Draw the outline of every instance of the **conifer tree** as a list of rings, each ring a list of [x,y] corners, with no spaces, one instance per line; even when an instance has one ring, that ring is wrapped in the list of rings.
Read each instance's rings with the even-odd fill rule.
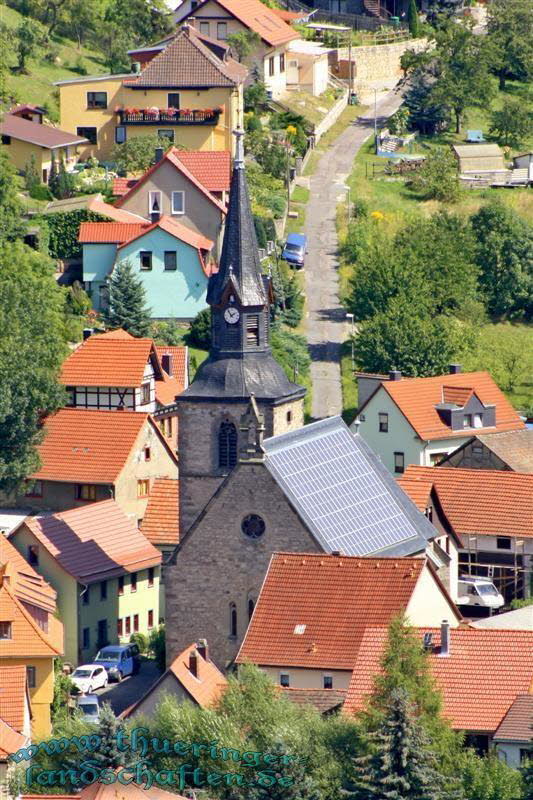
[[[409,0],[409,4],[407,13],[407,17],[410,34],[415,38],[418,36],[419,30],[419,22],[417,9],[416,5],[415,0]]]
[[[150,309],[147,308],[145,290],[140,280],[135,277],[131,263],[127,260],[118,263],[115,267],[109,280],[109,302],[108,307],[104,314],[107,325],[112,328],[122,328],[134,336],[141,337],[148,335],[151,325]]]
[[[458,796],[454,791],[448,791],[445,787],[446,780],[437,767],[437,757],[430,747],[430,741],[421,722],[415,717],[415,707],[410,703],[408,691],[401,688],[395,688],[390,697],[390,706],[379,728],[369,734],[371,753],[356,760],[359,796],[374,800],[447,800]]]
[[[117,733],[122,726],[108,703],[104,703],[101,708],[97,732],[101,738],[101,743],[98,749],[92,753],[91,760],[95,761],[103,768],[114,769],[126,765],[126,752],[118,749],[117,744]]]

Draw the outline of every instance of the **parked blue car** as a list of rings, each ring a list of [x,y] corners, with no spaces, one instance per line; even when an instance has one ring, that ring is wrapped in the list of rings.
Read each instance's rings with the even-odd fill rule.
[[[107,671],[110,680],[121,681],[123,677],[137,673],[140,668],[140,652],[137,644],[132,643],[127,645],[109,645],[102,648],[92,663],[102,665]]]
[[[297,233],[288,234],[286,242],[282,252],[282,258],[286,260],[288,263],[297,267],[304,267],[305,256],[307,253],[307,238],[305,235]]]

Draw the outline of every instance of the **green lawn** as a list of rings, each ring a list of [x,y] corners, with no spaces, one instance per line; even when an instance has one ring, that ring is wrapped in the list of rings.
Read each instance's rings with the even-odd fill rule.
[[[58,121],[58,104],[56,87],[53,86],[53,82],[64,79],[75,79],[82,76],[77,66],[82,65],[88,75],[105,73],[106,69],[99,55],[85,46],[78,49],[77,43],[65,38],[54,36],[49,60],[45,59],[46,52],[42,51],[37,58],[28,60],[28,75],[10,74],[7,80],[7,89],[16,94],[18,100],[46,106],[53,121]],[[16,10],[3,5],[1,15],[2,23],[13,30],[19,26],[23,18]],[[7,64],[12,67],[17,63],[13,51],[8,51]]]
[[[310,190],[304,186],[296,185],[291,195],[291,201],[300,204],[304,204],[308,202],[310,197]]]
[[[329,88],[319,96],[314,96],[307,92],[303,91],[292,91],[287,93],[282,100],[283,104],[289,106],[293,112],[301,115],[313,125],[318,124],[339,99],[339,95],[336,90]]]

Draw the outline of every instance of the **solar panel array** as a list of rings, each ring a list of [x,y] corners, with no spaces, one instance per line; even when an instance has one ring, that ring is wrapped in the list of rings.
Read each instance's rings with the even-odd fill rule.
[[[385,475],[375,456],[355,438],[341,420],[335,426],[329,424],[321,434],[320,423],[305,427],[300,436],[290,434],[265,441],[266,461],[267,467],[326,550],[331,552],[337,550],[346,555],[365,556],[413,540],[412,553],[424,549],[426,540],[397,495],[398,487],[391,485],[395,478]]]

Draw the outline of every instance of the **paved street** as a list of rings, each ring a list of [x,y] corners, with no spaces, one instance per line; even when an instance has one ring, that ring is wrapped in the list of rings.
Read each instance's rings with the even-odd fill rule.
[[[141,668],[138,674],[123,679],[121,683],[109,683],[107,688],[96,692],[99,698],[99,703],[108,702],[117,716],[124,710],[141,698],[148,690],[153,683],[159,678],[160,673],[153,660],[147,660],[142,662]]]
[[[306,221],[304,232],[307,236],[309,253],[305,266],[305,285],[308,313],[306,321],[306,333],[312,362],[311,373],[313,388],[312,417],[318,419],[341,413],[342,409],[342,398],[340,374],[340,346],[349,333],[344,310],[340,305],[338,295],[338,242],[336,228],[336,207],[347,195],[343,186],[350,173],[353,160],[360,147],[373,134],[374,118],[372,109],[367,116],[360,118],[346,129],[322,156],[310,181],[311,196],[306,209]],[[400,106],[402,100],[399,95],[389,92],[377,103],[378,127]]]

